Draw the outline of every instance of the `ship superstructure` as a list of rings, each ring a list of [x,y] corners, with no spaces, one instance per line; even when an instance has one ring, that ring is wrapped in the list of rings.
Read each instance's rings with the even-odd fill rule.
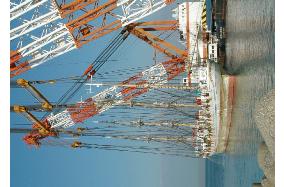
[[[218,60],[219,50],[219,41],[213,30],[211,1],[196,1],[194,2],[185,2],[181,4],[175,9],[173,11],[173,17],[179,21],[180,42],[185,45],[188,44],[187,47],[189,56],[187,61],[190,65],[189,72],[189,76],[183,78],[182,83],[193,85],[198,87],[198,94],[195,98],[197,103],[200,107],[195,116],[196,120],[192,132],[193,142],[193,146],[198,156],[207,157],[223,149],[218,148],[218,144],[220,140],[220,136],[219,132],[227,129],[230,124],[230,121],[233,102],[233,89],[235,82],[234,77],[230,76],[221,75],[220,65]],[[227,141],[223,137],[222,142]],[[227,112],[223,112],[224,109]]]

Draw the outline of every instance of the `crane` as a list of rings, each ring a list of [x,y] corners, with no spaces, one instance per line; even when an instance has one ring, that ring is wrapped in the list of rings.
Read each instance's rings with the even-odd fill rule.
[[[177,25],[177,20],[165,20],[163,21],[159,21],[141,22],[135,23],[125,27],[100,54],[88,67],[84,72],[78,79],[71,87],[71,88],[66,91],[58,101],[56,105],[67,103],[83,85],[85,83],[101,68],[115,52],[127,38],[129,34],[133,34],[144,41],[152,47],[157,49],[171,59],[186,59],[186,51],[182,50],[170,43],[150,33],[150,31],[162,31],[160,30],[166,31],[170,30],[171,31],[176,29]],[[181,56],[181,58],[177,57]]]
[[[111,0],[102,3],[95,0],[74,0],[67,4],[65,0],[59,3],[55,0],[46,1],[36,0],[27,0],[11,8],[10,14],[14,15],[10,21],[17,20],[21,23],[10,31],[11,40],[18,39],[17,49],[11,51],[10,56],[11,77],[16,76],[41,64],[46,61],[70,51],[107,34],[139,20],[159,10],[172,2],[167,0],[144,0],[140,1],[128,0],[121,1]],[[29,20],[19,18],[22,16],[29,15],[32,10],[35,12]],[[40,15],[39,7],[49,7]],[[36,34],[35,30],[41,27],[45,27],[41,31]],[[77,13],[80,10],[84,10],[82,15]],[[66,22],[64,24],[64,18],[69,16]],[[18,9],[21,13],[16,13]],[[27,1],[33,1],[30,3]]]
[[[200,106],[196,104],[178,103],[173,103],[155,102],[135,101],[131,100],[126,102],[118,104],[117,106],[126,106],[135,107],[154,108],[200,108]],[[46,112],[46,109],[41,105],[36,104],[32,105],[26,105],[21,107],[25,107],[28,111],[45,112]],[[65,104],[63,105],[51,105],[52,107],[52,109],[56,109],[58,110],[65,109],[69,107],[74,107],[77,105],[73,104]],[[108,100],[100,102],[101,104],[106,103],[111,101]],[[11,111],[14,111],[14,106],[12,106],[10,107]],[[113,100],[112,101],[116,102],[118,101]]]
[[[87,119],[93,116],[103,112],[116,105],[120,103],[123,103],[141,95],[148,92],[149,88],[146,87],[141,89],[135,88],[120,88],[116,86],[113,86],[99,93],[92,97],[87,99],[83,102],[77,103],[75,107],[70,107],[65,110],[54,115],[54,114],[49,115],[49,116],[41,121],[45,126],[50,130],[58,128],[66,128],[70,127]],[[123,82],[123,84],[128,84],[130,83],[140,85],[142,84],[149,85],[157,83],[165,83],[170,80],[177,76],[185,70],[185,64],[183,58],[178,58],[176,59],[172,59],[158,64],[136,75],[131,77]],[[36,145],[40,145],[39,140],[48,136],[45,134],[41,134],[36,130],[38,125],[34,125],[35,130],[28,134],[24,139],[26,143]],[[109,102],[103,102],[100,105],[99,102],[107,100],[108,98]]]
[[[42,95],[40,98],[44,100],[43,105],[46,104],[46,110],[48,106],[50,109],[56,105],[55,109],[59,109],[59,106],[64,106],[70,99],[82,86],[86,81],[96,73],[99,69],[117,49],[128,36],[130,32],[138,26],[141,27],[137,29],[144,31],[142,32],[146,33],[147,31],[168,30],[175,30],[172,28],[176,28],[176,21],[156,21],[152,22],[145,22],[137,23],[133,25],[122,30],[112,41],[100,54],[90,65],[86,70],[82,76],[78,77],[75,83],[59,100],[56,104],[52,106]],[[30,82],[26,82],[25,80],[19,79],[16,83],[22,82],[21,86],[32,88],[34,94],[34,89]],[[143,85],[130,85],[123,82],[120,86],[136,88],[142,88]],[[153,84],[144,86],[144,90],[146,86],[148,88],[152,87],[159,88],[163,87],[163,84]],[[158,49],[165,53],[167,55],[172,58],[176,58],[176,55],[169,54],[166,49],[160,50],[163,48],[159,47]],[[170,44],[167,46],[173,46],[172,49],[180,54],[184,54],[183,51]],[[154,41],[163,41],[162,44],[168,44],[168,43],[156,37]],[[166,27],[158,27],[156,26],[160,24],[164,26],[169,25]],[[54,83],[54,80],[49,80],[48,83]],[[150,43],[150,45],[156,47],[155,43]],[[39,81],[35,83],[43,83],[47,81]],[[147,39],[142,37],[145,41]],[[36,95],[40,94],[38,91]],[[140,28],[143,27],[147,26],[146,28]],[[138,37],[141,37],[141,33]],[[180,88],[183,89],[188,89],[186,88]],[[154,24],[156,27],[153,27]]]
[[[117,86],[113,86],[101,93],[89,99],[75,107],[71,107],[55,115],[51,115],[44,119],[42,123],[46,123],[49,128],[57,128],[62,127],[66,128],[83,121],[116,105],[127,101],[142,94],[147,92],[152,84],[157,82],[163,84],[177,76],[181,73],[185,71],[185,61],[188,55],[186,50],[182,50],[171,44],[150,33],[150,31],[154,31],[175,30],[177,22],[176,20],[172,20],[168,21],[159,21],[145,22],[131,23],[123,29],[123,33],[131,33],[144,41],[170,58],[170,60],[164,62],[156,65],[149,69],[122,82],[122,84],[136,84],[136,87],[124,88],[120,90]],[[66,103],[76,92],[82,85],[86,81],[97,71],[93,64],[91,64],[81,77],[80,83],[77,83],[66,92],[60,99],[57,104],[61,103]],[[96,105],[96,102],[107,99],[111,98],[111,102],[105,102],[101,105]],[[143,89],[138,89],[139,85],[143,84],[147,85]],[[28,137],[25,142],[29,142]],[[103,63],[98,66],[101,67]],[[37,141],[31,141],[32,143]],[[67,95],[68,93],[72,94]]]
[[[32,94],[36,99],[43,104],[38,104],[22,106],[17,105],[11,106],[11,111],[19,113],[24,116],[33,123],[39,124],[40,129],[45,129],[45,125],[40,122],[36,117],[32,115],[31,111],[42,112],[51,111],[55,111],[69,108],[76,107],[76,104],[62,104],[60,105],[52,104],[32,85],[41,84],[54,84],[57,80],[34,81],[27,81],[23,79],[19,79],[11,83],[24,88]],[[97,102],[98,105],[102,105],[111,102],[118,102],[117,106],[145,107],[148,108],[175,108],[173,109],[180,108],[200,108],[200,106],[194,103],[186,103],[166,102],[159,102],[155,101],[155,102],[138,101],[130,100],[123,103],[118,103],[120,102],[113,99],[105,99],[105,100]],[[115,86],[123,88],[135,88],[140,89],[147,88],[151,89],[156,88],[167,88],[176,89],[176,88],[180,89],[180,87],[175,85],[172,86],[168,85],[157,84],[147,85],[124,84],[120,83],[121,84],[105,84],[111,86]],[[184,86],[187,90],[192,89],[196,89],[197,87],[191,88],[187,86]],[[67,80],[65,79],[59,79],[62,80]]]
[[[168,28],[161,28],[145,27],[139,28],[139,26],[146,26],[158,24],[169,24],[164,22],[155,22],[145,23],[143,22],[139,24],[132,24],[124,30],[132,33],[139,38],[142,39],[155,48],[156,48],[172,59],[156,65],[122,82],[122,84],[136,84],[136,87],[119,89],[117,86],[113,86],[98,94],[91,98],[89,98],[75,107],[71,107],[55,115],[50,115],[42,121],[51,129],[56,128],[67,128],[85,120],[108,109],[117,104],[125,102],[145,93],[149,90],[149,85],[160,83],[163,84],[177,76],[181,73],[185,71],[185,60],[187,55],[185,50],[180,50],[171,44],[148,33],[149,31],[164,30],[170,29]],[[24,140],[29,144],[33,144],[40,145],[39,140],[46,137],[46,135],[40,137],[35,130],[33,133],[26,136]],[[103,102],[105,103],[97,106],[96,102],[107,99],[116,99],[109,102]],[[178,55],[174,55],[160,45],[168,46],[173,51]],[[94,70],[92,64],[83,75],[85,75]],[[67,99],[72,97],[72,95],[79,89],[82,84],[79,84],[79,86]],[[141,89],[138,89],[138,85],[144,85],[148,85]]]
[[[54,84],[55,82],[54,80],[40,81],[27,81],[23,79],[19,79],[15,81],[18,86],[27,89],[38,100],[42,102],[42,104],[23,106],[13,105],[10,110],[21,114],[33,123],[37,124],[40,129],[46,130],[46,125],[42,123],[31,114],[32,111],[43,112],[60,110],[70,108],[74,108],[79,105],[73,104],[55,105],[50,103],[33,85],[37,84],[50,83]],[[154,102],[136,101],[130,100],[122,103],[113,99],[109,98],[110,99],[105,99],[101,101],[96,102],[97,105],[102,105],[107,104],[111,102],[118,103],[116,106],[146,107],[155,108],[183,108],[187,107],[194,108],[200,108],[200,106],[196,104],[192,103],[179,103],[171,102],[167,103],[163,102]],[[145,84],[141,85],[130,84],[115,84],[114,86],[121,87],[121,89],[128,88],[134,88],[138,89],[149,88],[149,89],[156,88],[160,88],[164,85],[160,84],[154,85],[156,84],[149,85]],[[165,88],[174,88],[177,86],[165,86]],[[190,87],[185,87],[188,89]],[[110,85],[112,84],[107,84]],[[192,88],[195,89],[197,88]]]
[[[79,127],[76,129],[69,130],[63,129],[56,129],[55,131],[60,138],[58,138],[53,141],[43,141],[43,145],[50,146],[67,146],[74,149],[83,148],[94,149],[99,149],[117,151],[124,151],[142,153],[160,154],[177,156],[196,157],[196,154],[191,147],[192,139],[190,134],[183,133],[178,135],[170,133],[166,131],[150,131],[142,130],[126,131],[113,129],[95,128],[85,128]],[[134,145],[114,144],[110,144],[92,143],[92,140],[96,140],[98,139],[105,139],[122,140],[134,142],[146,142],[146,145],[137,145],[137,143]],[[10,133],[26,133],[31,131],[33,129],[27,128],[12,128]],[[88,143],[79,140],[80,137],[88,137]]]

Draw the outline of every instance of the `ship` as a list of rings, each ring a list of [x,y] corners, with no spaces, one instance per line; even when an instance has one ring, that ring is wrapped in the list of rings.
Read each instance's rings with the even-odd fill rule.
[[[133,32],[136,26],[142,26],[133,24],[125,27],[110,43],[110,44],[97,58],[85,71],[83,75],[75,83],[63,96],[58,103],[64,103],[60,109],[58,104],[55,114],[48,115],[41,121],[36,119],[28,110],[35,110],[41,107],[49,111],[54,107],[27,81],[23,79],[18,79],[16,84],[22,87],[28,89],[38,100],[43,101],[43,105],[38,107],[32,106],[27,107],[16,105],[12,108],[15,112],[23,114],[34,123],[33,127],[30,132],[23,138],[26,144],[40,147],[42,139],[58,137],[59,133],[58,129],[72,128],[75,124],[80,123],[113,107],[122,104],[130,103],[130,107],[134,105],[132,99],[146,93],[151,88],[161,88],[161,86],[170,87],[165,83],[185,73],[187,75],[181,79],[183,86],[177,85],[188,92],[191,97],[187,100],[192,113],[186,114],[188,123],[187,125],[187,134],[173,137],[168,136],[155,138],[145,136],[134,138],[132,135],[129,139],[133,140],[152,141],[156,140],[165,143],[171,143],[178,144],[182,146],[186,145],[186,151],[190,151],[190,153],[182,156],[192,156],[192,150],[187,150],[193,147],[194,153],[194,157],[203,157],[205,158],[217,153],[226,151],[229,131],[230,129],[235,91],[235,77],[223,73],[222,64],[224,61],[221,51],[223,36],[220,27],[216,27],[216,17],[211,7],[211,0],[192,0],[189,2],[184,2],[180,4],[176,8],[172,10],[172,15],[175,20],[164,20],[167,22],[153,22],[149,25],[156,24],[174,24],[174,29],[171,26],[170,30],[175,30],[178,28],[179,34],[179,41],[187,50],[179,50],[175,45],[173,50],[179,55],[175,56],[160,46],[153,45],[153,42],[162,40],[151,34],[145,34],[146,29],[141,32],[137,29]],[[165,54],[171,59],[155,65],[117,84],[108,83],[109,87],[83,101],[67,106],[66,103],[81,87],[86,81],[91,81],[90,85],[95,85],[92,82],[92,77],[108,59],[129,35],[131,33]],[[76,142],[70,146],[73,148],[79,148],[90,145]],[[167,122],[167,126],[173,128],[177,127],[174,121]],[[143,126],[146,124],[139,119],[138,126]],[[161,27],[157,30],[168,30],[170,27]],[[120,136],[115,136],[112,138],[124,138]],[[169,149],[174,151],[175,146]],[[147,30],[155,30],[154,27]],[[191,123],[194,117],[194,124]],[[165,46],[170,44],[165,42]],[[96,86],[103,85],[98,83]],[[158,103],[152,103],[157,106]]]
[[[232,114],[234,102],[236,82],[235,76],[226,74],[223,69],[224,57],[222,54],[222,48],[224,48],[224,38],[221,36],[216,34],[216,21],[212,18],[216,18],[212,9],[212,4],[211,0],[207,0],[205,1],[192,1],[179,4],[178,7],[172,10],[172,15],[179,23],[180,44],[181,43],[186,46],[189,56],[187,60],[188,66],[188,75],[182,79],[182,83],[185,84],[197,85],[199,88],[200,96],[196,98],[196,102],[201,108],[196,115],[195,125],[192,129],[193,146],[197,156],[205,158],[215,154],[225,152],[227,148],[229,133],[231,125]]]

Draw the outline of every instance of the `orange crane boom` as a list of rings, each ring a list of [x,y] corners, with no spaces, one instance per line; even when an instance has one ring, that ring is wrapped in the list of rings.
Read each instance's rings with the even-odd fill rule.
[[[149,85],[159,83],[165,83],[170,80],[179,75],[185,71],[185,65],[184,58],[175,58],[156,65],[122,82],[122,84],[128,84],[145,85],[142,89],[138,87],[126,87],[118,88],[117,86],[113,86],[94,96],[85,100],[84,102],[80,102],[73,106],[69,107],[65,110],[61,112],[54,115],[51,115],[44,119],[43,122],[46,126],[50,126],[51,129],[62,128],[67,128],[76,124],[76,123],[80,123],[92,117],[109,109],[117,104],[126,102],[145,93],[149,91],[149,89],[146,85]],[[41,134],[37,134],[36,137],[33,130],[32,134],[28,134],[24,139],[26,143],[33,145],[35,141],[38,143],[40,139],[47,137],[49,135]],[[110,102],[101,102],[108,100]]]

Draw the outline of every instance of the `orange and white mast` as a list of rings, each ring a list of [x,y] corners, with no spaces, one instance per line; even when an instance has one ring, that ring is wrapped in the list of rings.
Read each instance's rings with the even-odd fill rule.
[[[46,127],[47,131],[51,132],[58,128],[68,128],[84,121],[109,109],[115,106],[123,103],[128,102],[132,99],[141,95],[147,92],[151,89],[151,85],[161,84],[160,85],[167,83],[170,80],[179,75],[185,71],[185,65],[184,58],[176,58],[163,62],[152,67],[137,74],[122,82],[121,85],[126,84],[127,85],[131,84],[136,86],[131,87],[115,86],[117,85],[112,86],[97,94],[87,99],[83,102],[80,102],[75,105],[68,108],[56,114],[52,114],[48,116],[48,117],[41,121],[42,126]],[[39,145],[39,140],[49,136],[48,133],[42,134],[36,130],[38,127],[35,123],[33,126],[34,130],[24,138],[25,142],[29,144],[35,145]]]
[[[13,77],[39,65],[45,61],[75,48],[75,46],[72,42],[72,37],[64,24],[59,22],[61,18],[59,11],[58,11],[54,2],[49,0],[26,0],[19,4],[13,6],[10,11],[11,19],[11,23],[10,38],[12,47],[17,49],[12,50],[10,56],[10,75]]]
[[[119,104],[126,102],[147,92],[150,90],[152,84],[154,85],[158,83],[162,85],[180,74],[185,71],[184,60],[183,58],[179,58],[175,59],[172,59],[156,65],[136,75],[129,78],[120,84],[127,84],[137,85],[132,87],[128,87],[118,86],[114,85],[86,100],[77,104],[78,106],[68,108],[61,112],[54,115],[51,115],[46,119],[51,126],[51,128],[56,128],[60,127],[67,128],[76,124],[105,111]]]
[[[16,27],[11,30],[11,40],[22,38],[18,41],[17,50],[12,51],[10,56],[11,60],[11,77],[18,75],[47,61],[55,57],[63,54],[90,42],[111,32],[130,24],[147,16],[161,9],[171,2],[163,0],[125,0],[121,1],[113,0],[109,0],[101,5],[96,0],[89,0],[85,1],[79,0],[75,0],[68,4],[59,4],[53,0],[50,0],[49,11],[42,15],[35,14],[30,20]],[[34,31],[43,26],[44,27],[41,31],[39,37]],[[63,19],[61,18],[69,18],[66,24],[62,23]],[[82,15],[76,12],[80,10],[84,10]],[[28,11],[31,9],[27,9],[22,15]],[[34,8],[36,13],[36,8]]]
[[[24,1],[19,2],[21,3],[11,2],[10,3],[10,19],[11,21],[26,13],[30,11],[47,2],[49,0],[26,0]]]

